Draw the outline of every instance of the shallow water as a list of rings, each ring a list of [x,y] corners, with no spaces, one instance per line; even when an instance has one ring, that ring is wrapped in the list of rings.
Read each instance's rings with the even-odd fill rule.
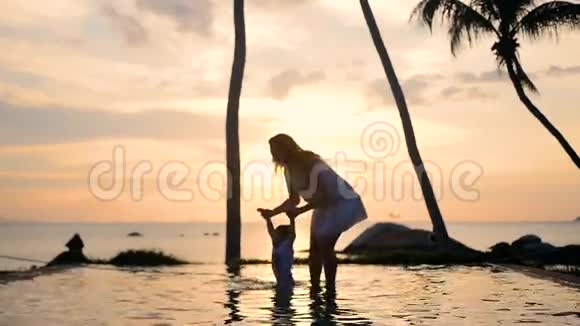
[[[272,273],[269,265],[253,265],[244,267],[238,277],[228,274],[222,265],[203,264],[168,268],[129,270],[80,268],[36,278],[32,281],[19,281],[0,285],[0,325],[143,325],[221,324],[235,322],[254,323],[309,324],[315,321],[340,323],[398,325],[516,325],[531,323],[550,325],[580,325],[580,290],[508,271],[500,272],[478,267],[424,268],[342,265],[339,269],[337,298],[329,298],[323,294],[311,295],[308,284],[308,271],[306,266],[295,266],[294,275],[298,283],[292,296],[277,295],[273,287]]]

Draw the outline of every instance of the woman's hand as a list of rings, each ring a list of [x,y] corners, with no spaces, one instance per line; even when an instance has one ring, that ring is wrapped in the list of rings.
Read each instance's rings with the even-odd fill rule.
[[[269,219],[274,215],[273,210],[268,209],[258,208],[257,210],[261,215],[264,219]]]
[[[289,209],[285,212],[287,216],[291,219],[293,219],[302,214],[314,208],[315,207],[311,204],[307,204],[301,207],[293,207]]]

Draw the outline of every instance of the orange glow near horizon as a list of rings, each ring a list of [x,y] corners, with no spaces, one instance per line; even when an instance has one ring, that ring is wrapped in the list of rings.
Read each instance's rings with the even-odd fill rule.
[[[196,11],[190,21],[207,21],[209,25],[180,27],[175,18],[141,10],[131,1],[80,2],[76,0],[61,0],[48,4],[26,0],[0,3],[0,47],[9,50],[0,52],[0,218],[11,220],[106,222],[124,221],[223,221],[225,217],[225,113],[233,43],[230,12],[218,1],[213,12]],[[303,148],[313,150],[329,161],[360,191],[372,220],[387,220],[390,214],[400,215],[402,221],[427,219],[427,213],[411,169],[399,117],[390,90],[356,3],[321,1],[310,4],[291,5],[276,11],[253,4],[248,9],[248,56],[240,112],[241,165],[248,168],[243,178],[243,221],[259,221],[254,209],[274,206],[285,198],[283,176],[275,174],[266,140],[280,131],[292,135]],[[571,220],[580,214],[580,175],[558,144],[525,109],[505,75],[496,75],[496,62],[489,50],[491,40],[484,39],[471,49],[466,49],[456,58],[450,55],[448,39],[439,29],[432,35],[406,20],[413,3],[401,3],[395,8],[377,1],[375,10],[411,112],[419,150],[431,174],[444,217],[451,221]],[[580,40],[578,33],[562,33],[557,44],[550,40],[522,41],[522,61],[542,92],[531,98],[576,148],[580,148],[580,112],[577,108]],[[120,182],[126,184],[115,200],[101,200],[91,193],[90,170],[101,161],[112,162],[114,148],[124,148],[124,172],[114,176],[108,172],[100,179],[106,187]],[[365,138],[375,123],[388,123],[386,145]],[[182,180],[165,166],[176,163],[187,176]],[[151,168],[137,181],[131,173],[150,164]],[[142,198],[136,199],[134,188],[142,184]],[[189,201],[166,197],[190,195]]]

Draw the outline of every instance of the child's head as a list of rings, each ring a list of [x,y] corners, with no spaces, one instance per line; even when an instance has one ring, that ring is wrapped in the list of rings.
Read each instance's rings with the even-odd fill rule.
[[[277,244],[289,238],[291,232],[290,225],[281,225],[275,228],[276,236],[276,244]]]

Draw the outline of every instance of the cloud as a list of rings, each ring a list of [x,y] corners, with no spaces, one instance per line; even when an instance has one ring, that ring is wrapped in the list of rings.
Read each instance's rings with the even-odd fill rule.
[[[495,69],[496,70],[484,71],[479,73],[463,72],[456,73],[454,76],[456,80],[466,83],[489,83],[509,81],[509,77],[508,74],[502,71]],[[535,79],[541,76],[557,77],[562,76],[570,76],[580,74],[580,65],[562,67],[557,65],[552,65],[547,69],[529,73],[528,74],[529,78]]]
[[[555,65],[551,65],[550,68],[545,71],[545,74],[549,76],[568,76],[573,75],[580,74],[580,65],[564,67],[562,67]]]
[[[282,100],[286,99],[293,88],[322,81],[326,79],[325,73],[321,71],[316,71],[309,73],[302,74],[296,70],[286,70],[277,74],[270,79],[268,83],[267,92],[268,96],[278,100]]]
[[[136,45],[144,43],[148,40],[148,35],[147,31],[140,21],[134,17],[127,15],[121,13],[114,8],[110,5],[105,5],[102,9],[103,14],[108,18],[112,26],[123,35],[126,42],[130,45]]]
[[[442,80],[444,77],[439,74],[417,74],[409,77],[401,82],[401,86],[403,89],[407,103],[420,105],[427,102],[426,94],[433,84],[433,82]],[[394,105],[394,100],[388,82],[385,78],[380,78],[368,83],[365,95],[369,104],[368,110],[373,110],[375,106]]]
[[[480,100],[487,99],[492,96],[486,92],[482,90],[482,88],[476,86],[464,87],[451,86],[445,88],[441,90],[440,94],[442,98],[456,100]]]
[[[463,88],[454,86],[444,88],[441,92],[441,95],[445,98],[452,97],[458,94],[460,94],[463,90]]]
[[[426,97],[428,92],[436,82],[444,79],[443,75],[439,74],[416,74],[409,77],[402,82],[402,87],[405,93],[407,101],[411,104],[425,104],[428,100]]]
[[[126,113],[90,110],[77,110],[57,108],[19,107],[11,106],[0,103],[0,145],[27,145],[38,144],[67,143],[99,139],[132,138],[139,139],[170,140],[194,140],[206,142],[223,139],[224,135],[224,118],[221,116],[173,110],[154,110]],[[265,127],[258,122],[243,122],[241,127],[252,132],[243,136],[251,140],[255,139],[257,135],[265,135]]]
[[[246,2],[248,7],[252,8],[263,9],[277,9],[291,7],[300,6],[310,2],[314,3],[317,0],[301,0],[283,1],[261,0],[251,0]]]
[[[504,81],[509,80],[507,74],[502,72],[498,70],[489,70],[491,71],[486,71],[478,73],[464,72],[456,73],[455,77],[458,81],[468,83],[484,83]]]
[[[147,0],[137,0],[136,4],[137,8],[143,11],[167,18],[174,21],[178,29],[183,32],[193,32],[206,37],[211,35],[211,28],[214,20],[213,11],[213,2],[209,0]]]
[[[466,100],[482,100],[490,98],[492,96],[483,90],[483,88],[475,85],[467,86],[452,86],[446,87],[437,92],[434,87],[440,82],[448,79],[441,74],[415,74],[401,81],[401,85],[403,89],[407,103],[413,105],[422,105],[433,102],[439,99]],[[372,111],[378,106],[385,106],[394,105],[394,101],[387,79],[380,78],[369,83],[365,94],[368,104],[368,110]],[[464,83],[474,83],[478,81],[490,81],[498,79],[490,72],[478,74],[478,75],[470,73],[460,73],[455,76],[461,78]]]

